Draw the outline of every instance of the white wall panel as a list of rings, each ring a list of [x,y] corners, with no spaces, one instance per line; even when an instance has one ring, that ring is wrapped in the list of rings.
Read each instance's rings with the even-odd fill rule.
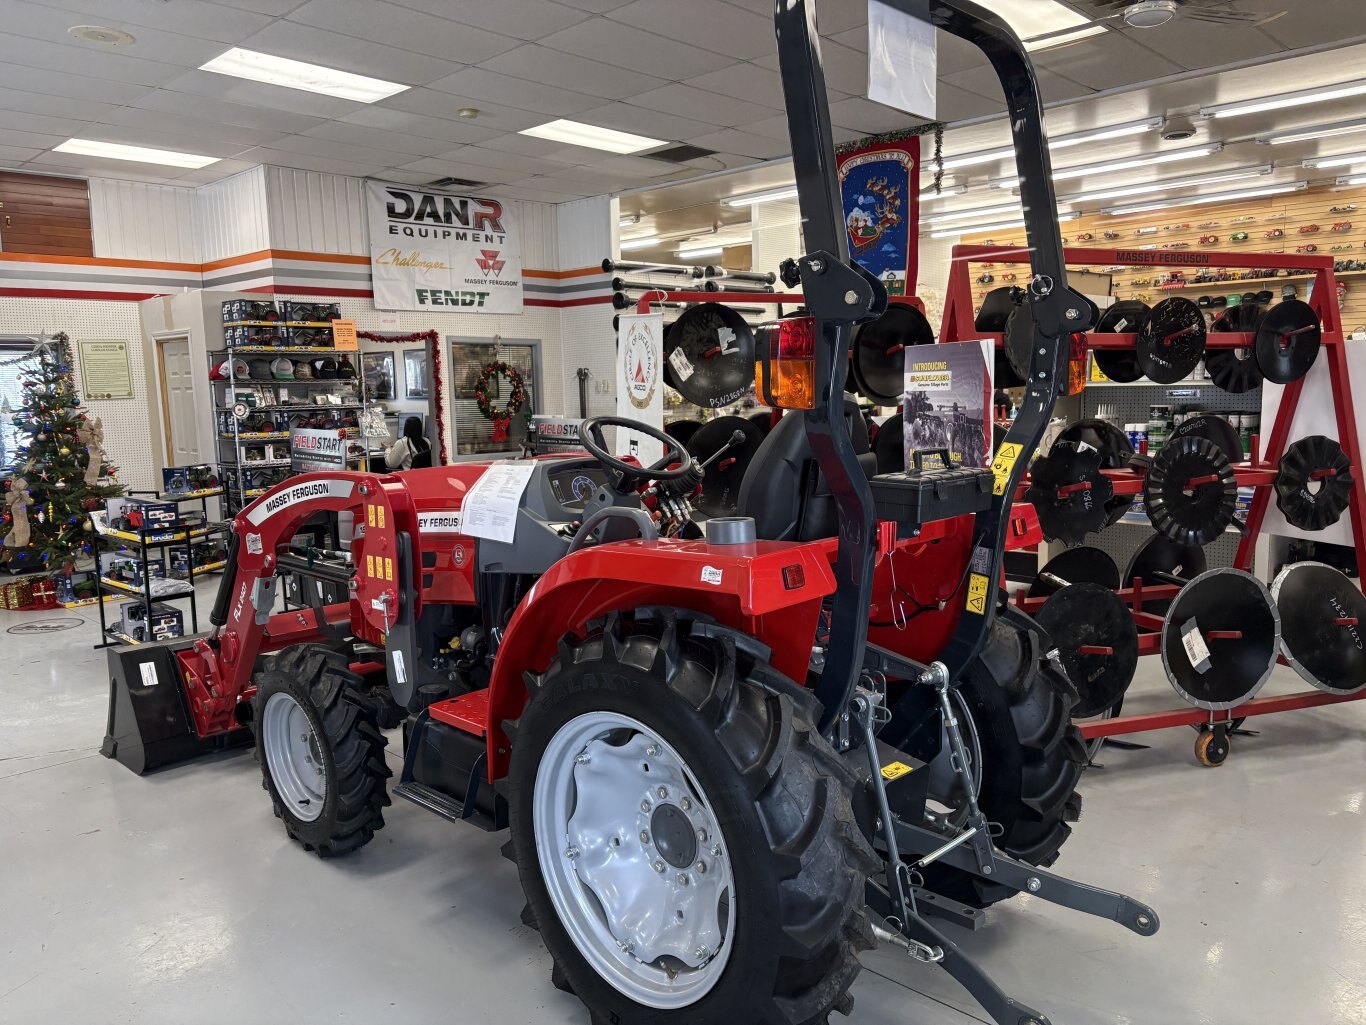
[[[610,197],[602,196],[560,204],[556,208],[558,219],[557,227],[559,268],[565,270],[599,266],[603,260],[612,254],[613,204]]]
[[[196,226],[196,198],[195,189],[112,179],[93,178],[88,181],[95,257],[192,263],[199,262]]]
[[[363,179],[305,170],[268,166],[263,169],[270,227],[270,244],[272,248],[302,251],[363,255],[368,252],[367,232],[364,217]]]
[[[200,259],[205,262],[261,251],[271,247],[265,184],[265,168],[260,166],[198,189],[196,195]]]

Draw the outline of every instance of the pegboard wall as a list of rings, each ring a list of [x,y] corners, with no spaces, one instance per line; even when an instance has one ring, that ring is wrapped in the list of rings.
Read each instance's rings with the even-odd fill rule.
[[[1151,405],[1166,405],[1174,412],[1191,410],[1221,414],[1234,413],[1260,413],[1262,396],[1261,387],[1239,394],[1229,393],[1198,377],[1172,385],[1138,382],[1131,384],[1088,384],[1082,393],[1082,417],[1095,417],[1104,411],[1117,416],[1119,423],[1147,422]],[[1203,364],[1196,371],[1197,376],[1203,372]]]
[[[71,341],[72,359],[79,360],[78,342],[83,339],[128,341],[134,399],[81,401],[88,415],[101,418],[105,435],[105,449],[110,460],[119,468],[118,480],[128,489],[152,489],[159,486],[159,477],[153,465],[148,440],[151,434],[148,412],[150,403],[158,400],[149,395],[138,304],[133,302],[29,298],[6,298],[0,301],[0,334],[36,335],[42,331],[67,333]],[[81,385],[80,368],[77,362],[75,380],[79,392]]]

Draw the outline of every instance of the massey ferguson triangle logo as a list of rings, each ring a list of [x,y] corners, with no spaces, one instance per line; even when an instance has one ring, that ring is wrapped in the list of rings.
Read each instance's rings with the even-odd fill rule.
[[[485,276],[499,277],[507,261],[499,259],[500,250],[480,249],[481,256],[475,262]]]

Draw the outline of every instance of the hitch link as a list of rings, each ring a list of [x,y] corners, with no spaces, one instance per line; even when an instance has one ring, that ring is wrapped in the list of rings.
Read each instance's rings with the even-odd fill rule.
[[[912,959],[926,964],[942,962],[945,953],[940,946],[932,946],[907,937],[901,933],[890,930],[874,920],[871,924],[874,935],[879,942],[885,943],[900,949]]]
[[[939,848],[923,857],[912,866],[913,869],[919,869],[929,865],[939,860],[954,849],[968,840],[978,832],[977,826],[964,831]]]

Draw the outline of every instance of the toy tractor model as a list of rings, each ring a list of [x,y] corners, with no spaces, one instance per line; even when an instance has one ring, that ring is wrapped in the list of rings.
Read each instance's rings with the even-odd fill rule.
[[[758,386],[772,405],[790,410],[769,432],[740,489],[738,516],[709,519],[703,540],[682,539],[702,470],[668,434],[619,417],[585,421],[582,453],[380,473],[312,473],[281,483],[238,514],[210,635],[113,650],[110,727],[104,751],[139,772],[255,735],[267,791],[289,835],[326,858],[352,852],[372,839],[390,799],[383,729],[403,723],[403,773],[391,792],[449,819],[508,831],[532,923],[554,957],[554,983],[579,995],[596,1023],[817,1023],[850,1006],[859,953],[880,940],[952,973],[1000,1025],[1044,1023],[1044,1016],[1011,999],[925,917],[931,890],[980,907],[1021,890],[1152,935],[1159,921],[1147,905],[1048,873],[1079,806],[1074,789],[1085,754],[1068,715],[1075,698],[1044,631],[1000,600],[1002,550],[1023,516],[1009,504],[1066,376],[1069,335],[1087,328],[1092,307],[1066,286],[1039,96],[1023,47],[1002,20],[963,0],[888,0],[979,46],[995,66],[1008,101],[1033,268],[1028,292],[1035,325],[1027,397],[993,469],[955,466],[879,475],[843,399],[850,329],[885,309],[885,286],[849,260],[814,15],[807,0],[784,0],[774,14],[807,252],[786,267],[789,288],[800,284],[806,309],[761,331]],[[357,524],[349,553],[295,552],[289,543],[311,516],[344,512]],[[654,437],[666,454],[650,465],[612,455],[604,431],[611,426]],[[310,606],[277,613],[279,581],[299,577]]]

